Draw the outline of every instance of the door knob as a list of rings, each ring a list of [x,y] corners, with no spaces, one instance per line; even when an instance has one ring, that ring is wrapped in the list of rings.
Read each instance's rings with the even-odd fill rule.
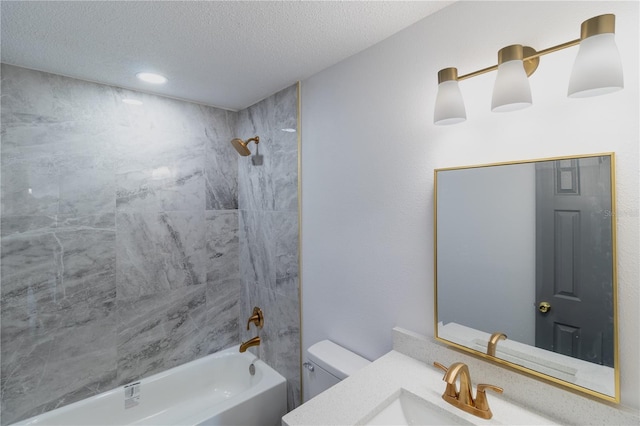
[[[538,307],[538,308],[541,313],[545,313],[549,311],[551,309],[551,305],[547,302],[541,302]]]

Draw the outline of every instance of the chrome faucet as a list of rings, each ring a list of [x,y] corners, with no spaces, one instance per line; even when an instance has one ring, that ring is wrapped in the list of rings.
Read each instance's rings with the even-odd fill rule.
[[[489,407],[485,392],[487,388],[501,394],[503,389],[496,386],[485,384],[479,384],[477,387],[476,399],[473,398],[472,389],[472,383],[468,367],[466,364],[459,362],[454,363],[448,368],[439,363],[434,362],[435,366],[441,369],[445,372],[443,379],[447,384],[446,388],[442,396],[444,400],[466,412],[485,419],[491,419],[492,413]],[[458,377],[460,382],[460,390],[457,389],[456,384]]]

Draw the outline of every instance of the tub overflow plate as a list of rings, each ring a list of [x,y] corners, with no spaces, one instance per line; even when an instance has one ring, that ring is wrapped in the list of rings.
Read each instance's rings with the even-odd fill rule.
[[[140,391],[141,391],[140,387],[141,383],[136,381],[135,383],[131,383],[124,386],[124,397],[125,409],[129,409],[138,405],[140,400]]]

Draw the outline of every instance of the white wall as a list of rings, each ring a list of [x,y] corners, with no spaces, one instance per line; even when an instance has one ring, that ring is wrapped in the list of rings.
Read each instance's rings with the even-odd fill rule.
[[[617,156],[619,341],[620,345],[622,403],[638,408],[640,380],[637,360],[640,298],[638,292],[639,263],[639,211],[638,2],[461,2],[450,6],[373,47],[302,82],[302,271],[303,347],[327,337],[371,359],[391,350],[391,328],[396,325],[427,335],[433,335],[433,168],[596,152],[615,151]],[[626,88],[622,91],[602,97],[575,100],[566,98],[568,80],[577,46],[542,58],[538,71],[530,78],[534,105],[526,110],[505,114],[490,113],[491,91],[496,74],[490,73],[460,83],[467,105],[468,121],[458,126],[436,127],[432,123],[438,69],[456,65],[461,75],[496,63],[498,49],[516,42],[542,49],[579,37],[581,21],[603,13],[616,13],[616,37],[623,61]]]

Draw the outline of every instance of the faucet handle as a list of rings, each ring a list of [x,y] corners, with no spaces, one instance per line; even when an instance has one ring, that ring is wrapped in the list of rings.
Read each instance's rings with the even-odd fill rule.
[[[264,324],[264,318],[262,310],[258,307],[254,307],[252,316],[248,319],[247,326],[247,330],[249,330],[250,326],[251,322],[252,323],[259,328],[262,329]]]
[[[444,394],[456,399],[458,398],[458,392],[456,388],[456,384],[455,383],[449,384],[451,383],[447,383],[446,388]],[[442,364],[437,362],[433,362],[433,365],[444,371],[445,375],[449,369]]]
[[[504,393],[503,392],[503,388],[496,386],[488,384],[478,384],[477,389],[475,403],[476,409],[491,412],[487,399],[486,394],[486,388],[500,394]]]
[[[433,365],[444,371],[446,373],[448,370],[449,369],[442,364],[438,362],[433,362]]]

